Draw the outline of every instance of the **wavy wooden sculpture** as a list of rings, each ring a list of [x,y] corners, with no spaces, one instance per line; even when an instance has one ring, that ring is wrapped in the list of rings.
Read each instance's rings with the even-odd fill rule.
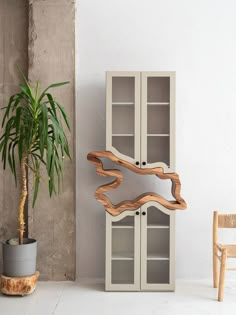
[[[96,189],[95,196],[98,201],[102,203],[105,208],[105,210],[114,216],[118,215],[126,210],[136,210],[149,201],[154,201],[159,203],[168,209],[173,210],[181,210],[186,209],[187,206],[184,200],[180,195],[181,185],[178,174],[174,173],[164,173],[163,168],[139,168],[128,162],[120,159],[115,156],[112,152],[108,151],[96,151],[88,153],[87,157],[88,160],[96,165],[97,169],[96,170],[97,174],[104,176],[112,176],[117,178],[113,182],[100,186]],[[172,182],[172,194],[175,200],[169,201],[164,198],[156,193],[150,192],[143,194],[133,200],[127,200],[123,201],[116,205],[113,205],[109,198],[103,193],[114,189],[118,187],[121,183],[123,179],[122,171],[115,169],[104,169],[103,164],[100,158],[107,158],[115,163],[124,167],[136,173],[143,175],[154,175],[162,179],[170,179]]]

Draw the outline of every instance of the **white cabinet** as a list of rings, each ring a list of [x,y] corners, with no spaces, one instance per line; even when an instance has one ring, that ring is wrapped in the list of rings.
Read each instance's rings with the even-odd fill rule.
[[[141,290],[146,291],[156,291],[154,290],[169,291],[174,290],[175,256],[174,242],[175,226],[175,212],[166,209],[158,203],[152,202],[148,202],[138,210],[134,211],[124,211],[121,215],[114,217],[107,213],[106,216],[106,290],[111,291],[137,291]]]
[[[154,167],[163,167],[165,172],[173,172],[175,168],[175,72],[107,72],[106,95],[106,149],[112,152],[120,158],[141,167],[153,168]]]
[[[151,168],[162,167],[165,173],[173,173],[175,169],[175,72],[107,72],[106,93],[106,149],[122,160],[129,162],[141,168]],[[106,290],[117,291],[127,290],[137,291],[141,290],[148,291],[169,291],[174,290],[175,282],[175,211],[168,210],[158,203],[150,201],[135,211],[126,211],[115,217],[106,212]]]

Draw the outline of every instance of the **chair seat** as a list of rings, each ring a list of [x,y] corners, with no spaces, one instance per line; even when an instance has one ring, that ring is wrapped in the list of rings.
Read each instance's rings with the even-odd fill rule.
[[[230,245],[218,244],[219,249],[221,250],[226,249],[227,251],[227,257],[231,257],[231,258],[235,257],[236,259],[236,245]]]

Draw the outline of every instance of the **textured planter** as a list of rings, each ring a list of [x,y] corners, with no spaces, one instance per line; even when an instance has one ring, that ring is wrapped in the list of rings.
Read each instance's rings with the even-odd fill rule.
[[[37,244],[37,241],[33,239],[24,239],[24,245],[10,245],[6,241],[2,243],[3,249],[3,275],[10,277],[22,277],[34,275],[36,271]]]

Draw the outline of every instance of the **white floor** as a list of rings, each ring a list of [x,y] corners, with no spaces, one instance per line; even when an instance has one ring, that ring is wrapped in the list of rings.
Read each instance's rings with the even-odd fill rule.
[[[212,288],[210,280],[201,281],[177,281],[175,292],[111,292],[104,292],[104,285],[100,284],[69,282],[39,282],[37,289],[31,296],[21,297],[11,297],[0,295],[0,315],[84,315],[167,315],[171,314],[176,315],[224,315],[236,315],[236,282],[226,284],[224,301],[220,303],[216,300],[217,294],[217,290]]]

